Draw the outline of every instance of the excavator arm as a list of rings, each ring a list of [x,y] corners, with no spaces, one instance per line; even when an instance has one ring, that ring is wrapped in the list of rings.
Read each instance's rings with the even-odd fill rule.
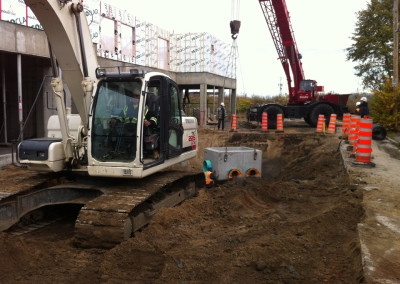
[[[95,71],[98,66],[97,57],[91,40],[91,36],[86,17],[81,4],[79,0],[64,1],[50,0],[25,0],[25,2],[31,9],[40,22],[45,31],[53,51],[56,54],[57,60],[62,72],[62,78],[68,87],[82,122],[83,127],[86,128],[88,124],[88,116],[91,97],[91,86],[95,79]]]

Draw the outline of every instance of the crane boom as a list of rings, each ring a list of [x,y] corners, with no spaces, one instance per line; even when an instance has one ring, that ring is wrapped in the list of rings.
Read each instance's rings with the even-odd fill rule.
[[[301,55],[298,50],[285,0],[258,0],[264,15],[278,54],[278,58],[281,62],[288,82],[289,98],[289,104],[297,104],[309,101],[315,101],[316,97],[314,86],[316,82],[312,80],[305,80],[305,77],[301,60]],[[292,75],[294,83],[292,87]]]
[[[318,86],[316,80],[305,79],[305,77],[301,61],[302,57],[298,50],[289,14],[285,0],[258,0],[269,29],[272,38],[287,79],[289,95],[289,99],[287,105],[280,105],[276,103],[267,103],[258,107],[257,114],[257,120],[261,122],[264,111],[268,116],[268,127],[276,128],[277,124],[277,114],[283,114],[285,118],[304,118],[305,122],[313,126],[317,125],[318,118],[321,113],[325,116],[326,121],[329,121],[331,114],[336,113],[339,118],[348,110],[346,105],[349,95],[327,94],[319,94],[325,90],[322,86]],[[294,84],[292,85],[292,79]]]

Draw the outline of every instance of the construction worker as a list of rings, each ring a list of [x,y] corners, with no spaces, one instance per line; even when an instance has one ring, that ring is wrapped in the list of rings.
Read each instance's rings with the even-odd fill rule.
[[[222,125],[222,130],[224,130],[224,122],[226,115],[226,111],[224,102],[222,102],[217,110],[218,122],[218,131]]]
[[[360,109],[360,107],[359,107],[361,103],[359,101],[355,103],[357,104],[356,105],[355,114],[358,115],[359,115]]]
[[[126,104],[122,111],[117,119],[120,122],[125,124],[125,126],[132,126],[136,127],[137,122],[138,118],[138,109],[140,97],[140,88],[134,88],[132,96],[127,96]],[[144,111],[144,126],[157,126],[158,122],[156,118],[153,113],[149,112],[147,105]],[[128,129],[133,127],[127,127]]]
[[[361,117],[362,119],[365,116],[369,115],[369,109],[367,101],[367,98],[366,97],[362,97],[360,100],[359,110],[359,114]]]
[[[134,154],[136,147],[136,136],[138,116],[139,105],[140,97],[140,86],[135,86],[132,91],[132,93],[126,96],[126,103],[123,109],[117,118],[112,119],[111,124],[114,127],[117,123],[122,126],[123,126],[119,133],[119,135],[124,137],[124,144],[127,151]],[[144,126],[148,127],[152,127],[157,126],[157,118],[150,113],[146,105],[144,112]]]
[[[211,164],[208,164],[207,169],[207,170],[204,174],[205,176],[206,188],[210,188],[214,187],[215,183],[216,176],[215,174],[215,170],[214,172]]]

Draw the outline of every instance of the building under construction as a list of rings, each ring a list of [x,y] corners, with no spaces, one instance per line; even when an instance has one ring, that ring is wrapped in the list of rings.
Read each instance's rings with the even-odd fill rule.
[[[181,103],[185,94],[189,94],[189,90],[200,90],[200,103],[196,113],[187,113],[196,116],[201,127],[206,121],[208,116],[213,113],[213,107],[207,109],[207,90],[218,94],[218,102],[223,102],[225,90],[229,91],[230,96],[229,109],[236,110],[236,71],[235,60],[231,60],[231,46],[207,33],[192,33],[180,34],[172,33],[139,18],[131,13],[98,0],[83,1],[92,36],[92,40],[98,56],[100,66],[105,67],[121,66],[163,72],[172,78],[180,87]],[[0,90],[2,106],[0,121],[0,143],[9,143],[18,138],[23,128],[23,138],[46,136],[47,121],[50,116],[56,113],[52,89],[50,85],[52,71],[49,44],[40,24],[32,12],[21,0],[0,0],[0,32],[2,36],[0,43]],[[75,108],[66,87],[66,104],[74,114]]]

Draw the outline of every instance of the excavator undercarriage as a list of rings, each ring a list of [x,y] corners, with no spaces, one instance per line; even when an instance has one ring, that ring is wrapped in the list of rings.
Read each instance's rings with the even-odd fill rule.
[[[163,171],[141,180],[98,178],[83,176],[70,181],[46,188],[34,188],[6,196],[0,197],[0,231],[6,231],[27,214],[44,206],[62,204],[83,204],[75,224],[75,245],[82,247],[111,248],[134,235],[134,232],[140,230],[149,223],[158,210],[164,207],[173,207],[196,195],[198,188],[203,181],[203,174],[175,171]]]

